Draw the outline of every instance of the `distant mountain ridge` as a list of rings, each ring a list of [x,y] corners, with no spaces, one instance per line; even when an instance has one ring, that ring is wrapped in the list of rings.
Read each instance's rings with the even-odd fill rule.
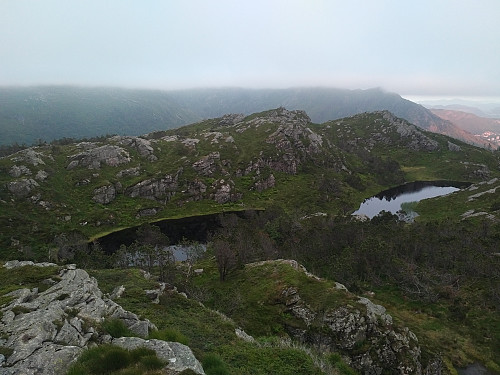
[[[90,88],[63,86],[42,86],[36,87],[0,88],[0,144],[26,143],[31,144],[39,140],[46,141],[63,138],[80,138],[100,136],[108,134],[138,135],[158,130],[174,128],[208,118],[215,118],[227,113],[238,113],[249,114],[283,106],[290,109],[305,110],[316,124],[365,112],[386,110],[424,129],[454,137],[469,143],[478,143],[477,138],[435,115],[424,107],[403,98],[397,94],[386,92],[381,89],[355,90],[328,88],[252,89],[235,88],[179,90],[175,91],[140,90],[109,88]]]
[[[479,116],[475,114],[464,111],[445,109],[432,109],[431,112],[440,117],[453,123],[459,127],[469,132],[476,134],[480,134],[487,131],[491,131],[496,133],[500,133],[500,119],[490,118]]]

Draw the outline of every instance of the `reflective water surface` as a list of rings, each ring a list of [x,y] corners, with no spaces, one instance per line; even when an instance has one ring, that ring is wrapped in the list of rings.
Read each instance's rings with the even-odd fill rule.
[[[382,211],[387,211],[396,214],[402,209],[401,207],[402,203],[417,202],[424,199],[432,198],[452,193],[469,185],[466,183],[443,181],[420,181],[409,183],[395,188],[384,191],[366,200],[361,204],[359,209],[352,214],[355,215],[366,215],[371,219]]]

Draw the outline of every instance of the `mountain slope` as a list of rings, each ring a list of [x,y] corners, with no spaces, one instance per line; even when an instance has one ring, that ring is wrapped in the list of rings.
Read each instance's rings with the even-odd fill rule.
[[[166,93],[152,90],[134,90],[103,88],[89,88],[58,86],[46,86],[44,87],[12,88],[0,88],[0,144],[24,143],[31,144],[39,140],[50,141],[54,139],[94,137],[108,134],[137,135],[163,128],[176,127],[201,119],[180,105]]]
[[[281,108],[248,116],[230,115],[198,123],[178,129],[154,133],[144,137],[111,137],[99,142],[72,143],[62,146],[43,146],[27,149],[0,160],[0,213],[2,247],[14,251],[27,247],[50,243],[60,234],[77,230],[88,238],[148,221],[233,210],[263,208],[275,204],[307,214],[320,211],[335,214],[354,211],[363,199],[386,188],[417,179],[436,180],[479,181],[496,176],[498,162],[492,153],[434,134],[425,132],[387,112],[363,114],[318,125],[313,124],[305,112]]]
[[[457,126],[473,134],[481,134],[484,132],[491,131],[495,133],[500,133],[500,119],[481,117],[477,115],[458,110],[436,109],[432,109],[431,112],[445,120],[452,122]]]
[[[429,112],[426,108],[380,89],[354,90],[327,88],[303,88],[256,90],[246,89],[198,89],[174,91],[132,90],[103,88],[89,88],[48,86],[28,88],[0,88],[0,144],[25,143],[30,144],[40,140],[49,141],[65,137],[76,138],[99,136],[108,134],[135,135],[177,127],[203,119],[218,117],[228,113],[242,113],[246,115],[281,106],[298,110],[306,110],[313,122],[318,123],[366,112],[386,110],[424,129],[447,135],[470,142],[477,139]]]

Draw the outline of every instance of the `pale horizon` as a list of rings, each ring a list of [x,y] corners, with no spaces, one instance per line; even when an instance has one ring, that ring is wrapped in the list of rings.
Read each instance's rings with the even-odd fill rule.
[[[140,2],[88,0],[84,2],[63,0],[17,0],[0,2],[0,86],[24,86],[57,85],[112,87],[165,90],[224,87],[262,88],[279,89],[299,87],[327,87],[351,89],[366,89],[376,87],[405,96],[476,97],[498,96],[500,92],[500,55],[495,47],[498,43],[500,4],[497,0],[483,0],[476,2],[450,0],[410,2],[395,2],[388,0],[355,0],[348,2],[337,0],[282,0],[245,2],[230,0],[219,0],[216,6],[203,0],[148,0]]]

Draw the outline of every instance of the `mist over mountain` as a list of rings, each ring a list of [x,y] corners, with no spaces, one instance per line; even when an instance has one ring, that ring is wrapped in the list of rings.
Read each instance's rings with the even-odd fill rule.
[[[63,138],[78,138],[99,136],[108,134],[137,135],[153,131],[174,128],[208,118],[214,118],[229,113],[249,114],[281,106],[291,109],[306,110],[313,122],[318,123],[366,112],[386,110],[424,129],[458,138],[470,143],[478,142],[476,138],[452,124],[438,117],[422,106],[403,98],[399,95],[377,88],[365,90],[353,90],[330,88],[250,89],[237,88],[195,89],[172,91],[139,90],[110,88],[88,88],[64,86],[45,86],[18,88],[0,88],[0,144],[24,143],[31,144],[39,140],[46,141]]]

